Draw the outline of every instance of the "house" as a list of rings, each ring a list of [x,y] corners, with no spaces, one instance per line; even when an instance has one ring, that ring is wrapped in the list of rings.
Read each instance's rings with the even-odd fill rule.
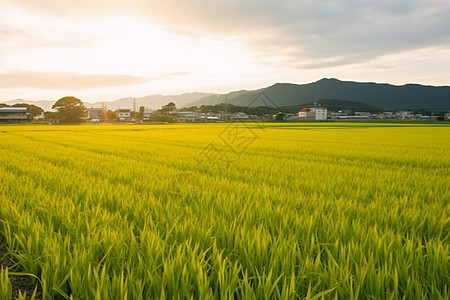
[[[195,120],[199,118],[199,114],[197,112],[189,111],[181,111],[177,112],[177,117],[179,121],[186,122],[192,122],[197,121]]]
[[[358,116],[362,117],[367,118],[367,119],[372,117],[372,114],[369,112],[365,112],[357,111],[353,114],[356,116]]]
[[[394,119],[394,112],[389,112],[390,111],[386,112],[383,112],[378,114],[378,118],[381,119]]]
[[[341,110],[337,111],[331,111],[327,112],[327,118],[329,115],[330,119],[338,119],[340,118],[349,116],[351,114],[350,110]]]
[[[315,117],[315,112],[310,108],[303,108],[298,112],[298,116],[300,119],[309,120],[313,120]]]
[[[298,113],[298,117],[301,119],[308,120],[326,120],[327,118],[327,108],[316,104],[315,105],[314,107],[306,108],[301,109]]]
[[[444,117],[444,121],[450,121],[450,109],[448,113],[445,113]]]
[[[104,121],[106,114],[106,109],[104,108],[88,108],[87,110],[88,116],[88,120],[90,120],[92,122],[99,122]]]
[[[6,124],[19,123],[23,123],[27,122],[28,117],[27,114],[27,108],[25,107],[1,107],[0,110],[0,123]]]
[[[240,112],[236,112],[231,115],[230,119],[249,119],[249,117],[246,113]]]
[[[420,114],[416,114],[414,115],[417,120],[430,120],[431,118],[431,116],[427,115]]]
[[[150,117],[154,112],[155,111],[151,109],[147,109],[145,108],[142,113],[142,119],[147,121],[151,118]]]
[[[396,115],[398,119],[414,119],[414,112],[412,111],[398,111],[400,112],[396,112]]]
[[[207,122],[209,121],[216,122],[221,120],[221,118],[220,114],[215,113],[211,112],[201,113],[197,112],[197,117],[194,121]]]
[[[131,119],[131,109],[118,109],[116,110],[117,118],[120,121],[127,121]]]

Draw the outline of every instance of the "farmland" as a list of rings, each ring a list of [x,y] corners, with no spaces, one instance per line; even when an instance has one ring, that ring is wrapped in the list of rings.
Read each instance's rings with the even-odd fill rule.
[[[59,297],[83,299],[219,298],[223,299],[368,298],[449,299],[450,241],[450,126],[426,124],[326,123],[226,124],[27,126],[0,126],[0,234],[5,242],[9,257],[18,263],[16,273],[22,273],[39,283],[44,300]],[[6,268],[0,268],[0,297],[10,297],[13,288],[6,275]]]

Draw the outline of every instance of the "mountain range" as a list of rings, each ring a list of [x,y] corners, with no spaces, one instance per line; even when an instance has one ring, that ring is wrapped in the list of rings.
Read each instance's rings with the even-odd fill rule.
[[[388,84],[343,81],[332,78],[328,79],[324,78],[316,82],[305,84],[277,83],[271,86],[261,89],[249,91],[244,90],[231,92],[227,94],[197,93],[190,93],[169,96],[159,95],[154,95],[138,98],[124,98],[109,102],[85,103],[85,107],[100,107],[105,103],[108,109],[114,110],[120,108],[133,108],[133,101],[135,100],[137,109],[141,106],[156,109],[172,101],[179,107],[184,107],[221,104],[225,102],[239,106],[254,106],[262,92],[267,99],[263,102],[267,105],[278,107],[298,107],[307,106],[316,101],[325,106],[332,99],[333,107],[340,107],[344,108],[361,104],[365,107],[370,107],[372,110],[378,108],[386,110],[413,110],[424,109],[437,112],[450,110],[450,86],[428,86],[416,84],[408,84],[399,86]],[[37,105],[46,110],[50,110],[55,101],[28,101],[21,99],[4,102],[10,105],[23,102]]]
[[[369,83],[365,83],[346,81],[341,81],[337,79],[322,79],[314,83],[304,84],[279,83],[262,89],[251,91],[242,91],[230,93],[226,95],[210,95],[188,104],[191,106],[197,106],[224,103],[226,98],[228,103],[240,106],[246,106],[251,105],[263,91],[270,99],[269,102],[279,107],[307,105],[315,101],[320,102],[325,99],[338,99],[344,101],[358,102],[373,107],[378,107],[387,110],[403,109],[404,110],[413,110],[424,109],[432,111],[446,111],[450,109],[450,86],[443,86],[439,87],[414,84],[410,84],[399,86],[389,84]]]

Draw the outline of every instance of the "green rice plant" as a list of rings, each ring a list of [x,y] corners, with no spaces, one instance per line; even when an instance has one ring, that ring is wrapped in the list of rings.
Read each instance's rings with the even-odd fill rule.
[[[25,300],[29,299],[31,300],[35,300],[36,296],[37,289],[35,289],[31,296],[28,297],[26,292],[23,292],[23,293],[20,291],[19,290],[17,300]]]
[[[59,296],[68,299],[146,299],[153,298],[320,299],[325,298],[354,299],[365,298],[444,299],[449,298],[450,242],[450,156],[450,128],[446,124],[382,123],[270,123],[264,125],[236,124],[207,124],[71,126],[5,126],[0,134],[0,232],[5,238],[9,253],[25,272],[40,279],[44,300]],[[225,137],[230,126],[252,130],[256,137],[243,152],[234,151]]]
[[[8,270],[7,266],[5,269],[2,265],[0,268],[0,299],[3,300],[8,300],[12,298],[12,286],[10,281],[9,279]]]

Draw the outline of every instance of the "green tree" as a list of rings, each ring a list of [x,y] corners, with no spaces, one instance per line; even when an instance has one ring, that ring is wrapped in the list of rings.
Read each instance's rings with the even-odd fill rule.
[[[150,120],[150,121],[159,122],[176,122],[176,115],[174,114],[177,110],[176,104],[172,102],[169,102],[169,103],[163,106],[159,109],[155,111],[155,113],[151,115]]]
[[[146,106],[140,106],[139,111],[139,118],[142,119],[144,115],[145,107]]]
[[[56,114],[57,114],[56,112],[46,111],[44,113],[44,119],[50,121],[51,121],[57,118]]]
[[[72,123],[76,123],[82,121],[86,114],[86,109],[83,103],[80,99],[71,96],[67,96],[60,99],[52,106],[52,109],[56,109],[58,118],[61,122]]]
[[[169,103],[161,107],[161,109],[157,110],[157,113],[161,113],[162,114],[167,115],[174,112],[177,108],[176,109],[176,104],[172,102],[169,102]]]
[[[13,107],[25,107],[27,108],[28,118],[30,121],[34,119],[34,117],[42,115],[44,112],[44,110],[40,107],[32,104],[20,103],[16,103],[18,104],[14,104]]]
[[[109,110],[106,113],[106,118],[105,118],[107,122],[112,122],[117,119],[117,113],[115,111]]]
[[[285,120],[286,116],[286,114],[282,112],[279,112],[274,115],[274,120],[281,121]]]

